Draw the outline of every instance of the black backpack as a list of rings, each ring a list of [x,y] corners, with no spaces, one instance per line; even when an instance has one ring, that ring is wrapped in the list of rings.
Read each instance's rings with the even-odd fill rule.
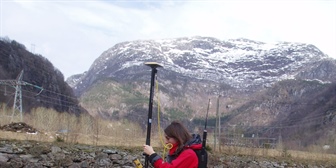
[[[200,149],[193,149],[196,154],[198,158],[198,168],[207,168],[208,156],[208,154],[205,147],[204,137],[203,136],[203,140],[202,142],[201,138],[199,134],[194,134],[191,136],[195,137],[192,139],[196,140],[194,142],[198,143],[202,143],[202,148]]]
[[[198,168],[207,168],[208,156],[208,154],[205,148],[203,147],[200,149],[196,150],[194,149],[195,152],[198,158]]]

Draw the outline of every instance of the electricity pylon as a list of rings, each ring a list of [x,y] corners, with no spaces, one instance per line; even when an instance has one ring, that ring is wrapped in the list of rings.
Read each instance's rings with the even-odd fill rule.
[[[15,94],[13,104],[13,109],[11,121],[13,121],[14,116],[19,115],[20,115],[20,120],[22,123],[23,118],[22,109],[22,91],[21,86],[24,85],[29,85],[40,89],[40,92],[36,95],[39,95],[43,90],[43,88],[29,83],[24,81],[22,81],[24,71],[22,70],[16,79],[17,80],[0,80],[0,84],[7,85],[12,87],[15,88]],[[18,113],[20,114],[15,114]]]

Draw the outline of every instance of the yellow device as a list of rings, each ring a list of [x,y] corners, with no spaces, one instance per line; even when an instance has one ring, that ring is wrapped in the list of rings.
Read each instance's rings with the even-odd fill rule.
[[[136,168],[143,168],[143,167],[139,159],[134,159],[133,162],[135,164]]]

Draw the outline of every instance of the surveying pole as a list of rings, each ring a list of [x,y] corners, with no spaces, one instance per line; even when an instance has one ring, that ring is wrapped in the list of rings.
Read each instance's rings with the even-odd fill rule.
[[[149,101],[149,109],[148,113],[147,130],[146,145],[150,145],[150,136],[151,132],[152,116],[153,100],[154,88],[154,84],[155,76],[157,72],[157,69],[155,68],[161,67],[163,67],[162,66],[155,62],[147,62],[144,64],[152,68],[151,77],[150,92]],[[150,156],[146,155],[145,160],[145,168],[148,168],[149,157]]]

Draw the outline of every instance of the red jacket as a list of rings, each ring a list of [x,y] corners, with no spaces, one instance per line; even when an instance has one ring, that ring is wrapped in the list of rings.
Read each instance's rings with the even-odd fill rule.
[[[195,149],[200,149],[202,148],[202,144],[195,144],[187,145],[185,146],[183,151],[178,155],[174,156],[177,148],[177,145],[175,144],[172,149],[171,148],[167,157],[167,159],[169,160],[165,161],[158,155],[156,153],[151,155],[149,159],[154,167],[155,168],[198,168],[198,159],[196,153],[192,150]]]

